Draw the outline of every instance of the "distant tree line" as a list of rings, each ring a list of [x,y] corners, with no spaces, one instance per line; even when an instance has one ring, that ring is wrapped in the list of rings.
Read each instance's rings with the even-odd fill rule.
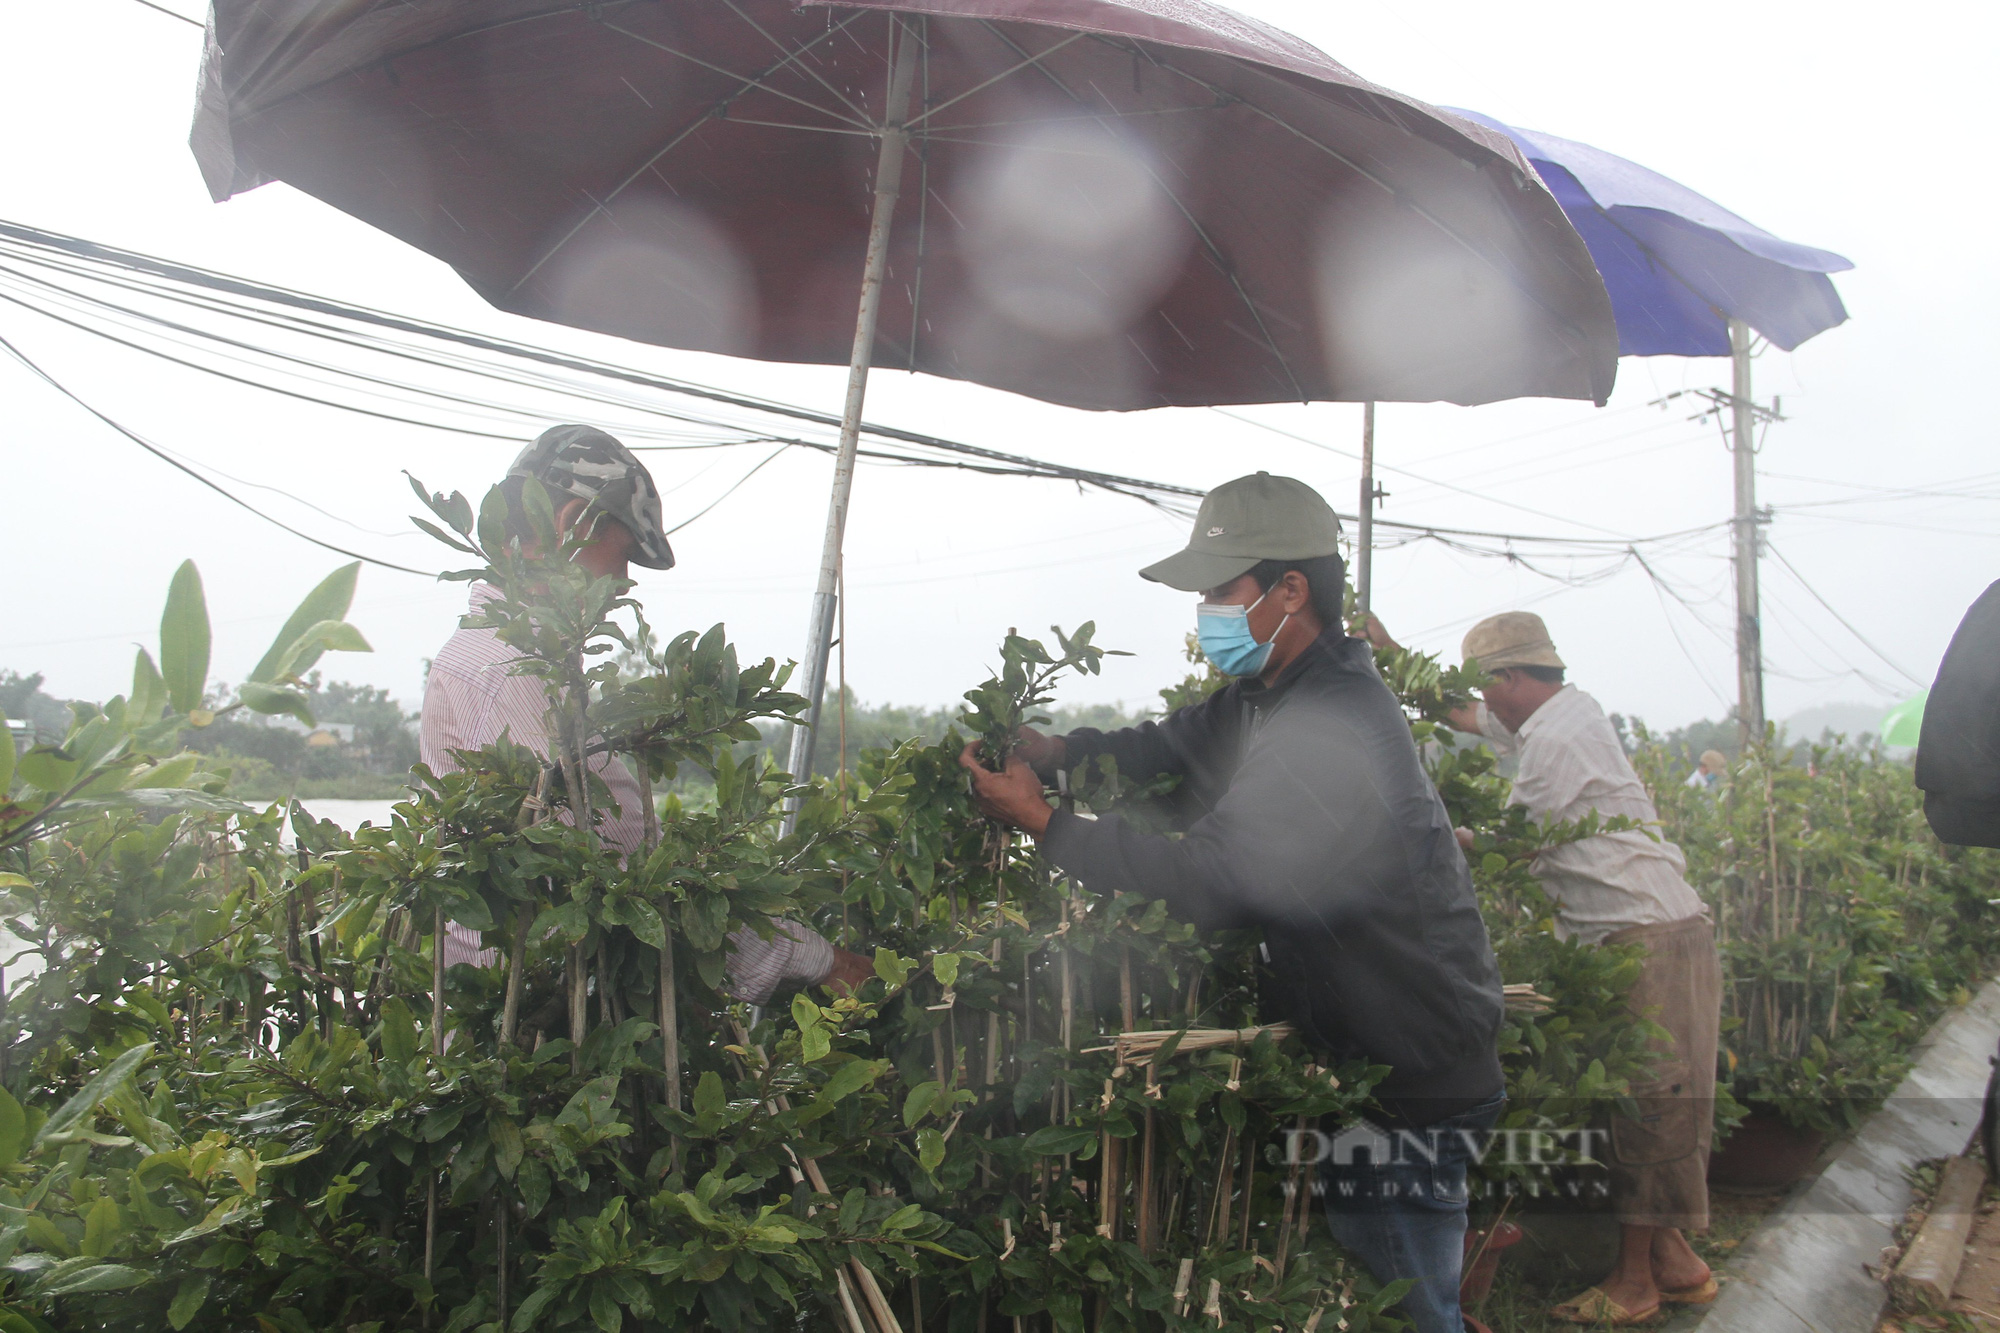
[[[184,747],[215,758],[232,770],[234,791],[258,799],[293,795],[389,799],[403,794],[405,777],[418,759],[417,713],[407,711],[381,687],[325,680],[315,671],[307,677],[309,708],[317,723],[353,727],[352,739],[335,744],[311,744],[308,732],[252,714],[223,715],[205,727],[185,729],[180,740]],[[43,691],[44,675],[0,669],[0,713],[31,723],[38,741],[54,744],[70,726],[70,702]],[[206,701],[217,708],[234,696],[227,685],[216,685]]]

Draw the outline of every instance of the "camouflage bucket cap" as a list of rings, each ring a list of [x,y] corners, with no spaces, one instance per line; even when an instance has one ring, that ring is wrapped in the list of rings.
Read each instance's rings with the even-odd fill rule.
[[[674,567],[675,559],[664,532],[660,497],[648,470],[625,445],[607,433],[586,425],[570,424],[553,427],[539,435],[514,461],[506,475],[536,478],[556,494],[589,501],[590,510],[614,518],[629,530],[636,542],[632,562],[647,568],[664,570]]]

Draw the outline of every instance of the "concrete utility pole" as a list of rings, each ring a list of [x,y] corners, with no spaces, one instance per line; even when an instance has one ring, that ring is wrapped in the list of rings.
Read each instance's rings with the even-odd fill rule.
[[[1731,411],[1735,506],[1732,528],[1737,617],[1737,656],[1740,736],[1745,745],[1763,739],[1765,723],[1758,575],[1760,517],[1755,500],[1755,433],[1757,412],[1753,402],[1749,327],[1739,319],[1729,320],[1733,375]]]
[[[1370,401],[1364,404],[1362,443],[1362,459],[1357,530],[1355,538],[1354,580],[1358,615],[1364,631],[1372,608],[1372,514],[1375,496],[1374,463],[1375,403]]]

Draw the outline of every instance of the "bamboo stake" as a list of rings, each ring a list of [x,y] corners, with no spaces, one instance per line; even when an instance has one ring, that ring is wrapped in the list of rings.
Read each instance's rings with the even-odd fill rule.
[[[984,1096],[989,1098],[994,1095],[993,1090],[998,1083],[1002,1061],[1001,1012],[997,1008],[989,1011],[984,1071]],[[997,977],[1003,956],[1002,943],[997,937],[990,946],[989,955]]]
[[[1117,1240],[1121,1215],[1120,1196],[1122,1191],[1121,1172],[1121,1156],[1122,1140],[1112,1135],[1107,1128],[1101,1135],[1101,1164],[1099,1184],[1099,1234],[1113,1241]],[[1110,1079],[1105,1079],[1103,1095],[1105,1109],[1109,1108],[1114,1096],[1114,1082]]]
[[[1294,1210],[1303,1207],[1301,1195],[1307,1188],[1304,1178],[1304,1161],[1299,1149],[1307,1128],[1307,1117],[1301,1116],[1298,1121],[1291,1153],[1292,1160],[1289,1183],[1281,1218],[1279,1243],[1275,1264],[1278,1279],[1282,1281],[1286,1268],[1291,1244]]]
[[[1244,1151],[1243,1180],[1241,1192],[1241,1217],[1237,1245],[1238,1250],[1248,1249],[1251,1229],[1256,1172],[1256,1145],[1254,1141],[1246,1141],[1243,1146]]]
[[[613,998],[612,970],[610,965],[609,944],[609,932],[600,932],[596,954],[599,1022],[601,1026],[614,1027],[619,1021]]]
[[[573,944],[567,949],[568,1014],[571,1042],[570,1062],[573,1075],[581,1073],[581,1047],[587,1022],[587,986],[585,972],[584,951],[580,944]]]
[[[432,987],[432,1054],[434,1059],[441,1059],[445,1051],[444,1028],[444,954],[446,921],[443,909],[439,907],[434,912]],[[427,1285],[433,1280],[437,1215],[437,1176],[434,1170],[429,1176],[427,1187],[424,1274]],[[427,1304],[424,1316],[425,1328],[429,1327],[429,1308]]]
[[[1151,1063],[1147,1066],[1145,1101],[1146,1107],[1143,1121],[1141,1159],[1135,1204],[1137,1241],[1143,1255],[1150,1257],[1156,1241],[1157,1229],[1155,1216],[1155,1118],[1153,1106],[1157,1093],[1157,1068]]]
[[[662,1035],[665,1104],[678,1111],[682,1106],[679,1032],[673,935],[668,915],[662,903],[660,912],[664,933],[663,943],[658,951],[658,1021]],[[644,812],[645,844],[649,856],[657,848],[661,833],[648,767],[642,759],[636,767]]]
[[[498,1326],[504,1330],[508,1321],[509,1298],[508,1269],[508,1225],[506,1200],[503,1196],[496,1201],[497,1292],[499,1317]]]
[[[865,1307],[869,1310],[882,1333],[904,1333],[873,1273],[859,1258],[851,1258],[847,1264],[863,1294]],[[786,1152],[803,1172],[806,1180],[817,1194],[826,1195],[832,1194],[815,1159],[801,1158],[786,1144]],[[735,1031],[740,1045],[756,1053],[759,1060],[768,1067],[768,1058],[760,1047],[751,1046],[748,1033],[740,1023],[735,1023]],[[771,1099],[770,1105],[780,1113],[789,1109],[789,1100],[781,1095]]]
[[[1183,1258],[1180,1262],[1173,1291],[1173,1296],[1177,1316],[1184,1316],[1186,1312],[1188,1291],[1190,1287],[1194,1262],[1193,1258]]]
[[[516,927],[511,945],[508,976],[499,1041],[504,1049],[517,1045],[519,1012],[525,981],[525,959],[531,922],[535,914],[532,902],[517,904]]]
[[[851,1333],[870,1333],[863,1326],[860,1315],[856,1308],[845,1272],[836,1271],[837,1287],[840,1303],[848,1321]]]

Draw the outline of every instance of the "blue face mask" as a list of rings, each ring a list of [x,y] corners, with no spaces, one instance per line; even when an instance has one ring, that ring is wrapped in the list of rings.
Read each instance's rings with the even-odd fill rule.
[[[1197,637],[1204,655],[1216,668],[1233,677],[1259,676],[1268,663],[1277,637],[1289,620],[1288,614],[1268,641],[1261,643],[1256,641],[1248,624],[1248,614],[1265,599],[1261,597],[1248,607],[1203,603],[1197,606]]]

